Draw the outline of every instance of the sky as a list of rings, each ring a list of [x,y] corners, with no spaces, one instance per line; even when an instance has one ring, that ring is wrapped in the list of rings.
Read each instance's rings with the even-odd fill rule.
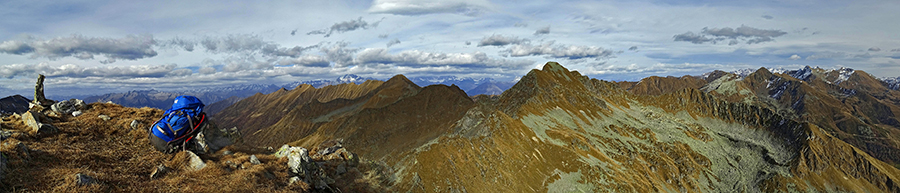
[[[177,90],[245,84],[283,84],[302,80],[331,79],[347,74],[386,79],[400,73],[408,77],[431,76],[451,76],[514,80],[549,61],[554,61],[590,77],[611,81],[636,80],[649,76],[671,76],[698,75],[715,70],[757,69],[761,67],[795,69],[807,66],[826,68],[846,67],[865,71],[877,77],[900,77],[900,27],[897,22],[900,1],[781,0],[777,1],[647,0],[605,1],[384,0],[260,1],[22,1],[0,1],[0,72],[0,96],[20,94],[30,97],[38,74],[46,75],[45,88],[48,95],[86,95],[149,89]]]

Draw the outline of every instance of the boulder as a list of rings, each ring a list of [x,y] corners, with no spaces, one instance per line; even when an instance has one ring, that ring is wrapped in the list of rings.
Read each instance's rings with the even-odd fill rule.
[[[40,122],[43,118],[44,120],[43,115],[38,112],[33,111],[29,111],[22,115],[22,119],[25,124],[30,128],[31,128],[30,133],[35,135],[39,135],[55,133],[58,129],[55,126],[48,124]]]
[[[258,165],[262,163],[260,161],[255,155],[251,155],[249,159],[249,162],[254,165]]]
[[[81,111],[75,111],[71,113],[72,115],[72,116],[76,117],[84,113]]]
[[[206,167],[206,165],[202,159],[194,153],[190,151],[185,151],[189,157],[188,168],[193,171],[197,171],[202,169]]]
[[[135,120],[133,120],[130,124],[131,128],[134,129],[138,129],[138,127],[140,123],[139,121]]]
[[[76,185],[81,186],[93,184],[97,183],[96,179],[92,177],[85,174],[80,173],[76,173],[78,174],[75,174],[75,181]]]
[[[52,110],[60,114],[70,114],[76,111],[86,110],[87,105],[83,100],[75,99],[68,99],[70,100],[61,101],[56,103],[51,106],[51,110]]]
[[[289,176],[293,177],[287,182],[290,184],[295,183],[296,179],[299,179],[319,190],[323,190],[330,189],[329,182],[333,182],[333,180],[327,177],[322,169],[309,157],[309,153],[307,149],[300,147],[294,147],[287,145],[283,145],[275,154],[276,157],[287,157],[288,159]]]
[[[240,140],[240,136],[235,128],[234,130],[226,129],[219,129],[214,122],[208,122],[203,128],[197,135],[195,139],[194,151],[200,154],[205,154],[215,152],[229,145],[232,145]]]
[[[106,115],[99,115],[98,118],[100,118],[105,121],[108,121],[112,118],[110,116]]]

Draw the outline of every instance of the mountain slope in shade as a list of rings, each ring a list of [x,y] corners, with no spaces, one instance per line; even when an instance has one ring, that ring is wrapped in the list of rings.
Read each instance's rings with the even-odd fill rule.
[[[0,114],[11,114],[18,113],[20,114],[25,112],[29,109],[29,105],[31,101],[23,96],[19,95],[15,95],[6,97],[0,99]]]
[[[359,85],[351,84],[330,86],[317,89],[305,85],[291,91],[283,90],[267,95],[256,95],[236,103],[219,114],[243,131],[246,142],[268,147],[288,141],[296,145],[309,145],[336,138],[342,139],[345,147],[391,167],[392,187],[395,191],[431,192],[445,191],[476,192],[525,192],[546,191],[623,192],[686,191],[690,192],[821,191],[898,191],[899,170],[830,134],[816,124],[805,123],[767,106],[741,100],[733,101],[724,94],[755,96],[763,91],[758,82],[737,83],[742,80],[766,78],[765,72],[745,77],[719,73],[717,79],[697,90],[696,85],[680,89],[670,87],[642,94],[634,94],[614,83],[588,78],[551,61],[540,70],[532,70],[516,84],[497,98],[482,97],[474,103],[458,88],[451,86],[429,86],[421,89],[399,75],[386,82],[372,81]],[[793,93],[781,94],[782,100],[800,97]],[[783,78],[797,79],[787,75],[774,75]]]
[[[243,97],[233,96],[226,99],[206,105],[203,111],[209,115],[214,115],[231,105],[243,99]]]

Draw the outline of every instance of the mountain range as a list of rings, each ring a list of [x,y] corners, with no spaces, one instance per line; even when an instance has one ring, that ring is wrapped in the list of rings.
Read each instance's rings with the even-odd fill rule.
[[[33,119],[60,127],[57,133],[29,134],[26,118],[34,114],[3,116],[0,168],[1,190],[72,191],[151,191],[169,187],[183,187],[175,191],[205,191],[464,192],[900,192],[900,100],[900,91],[860,70],[807,67],[796,70],[770,70],[766,68],[737,72],[714,71],[700,76],[648,77],[636,82],[615,82],[593,79],[549,61],[540,69],[533,69],[500,95],[471,95],[462,86],[471,87],[476,80],[457,80],[458,84],[432,84],[424,87],[415,82],[450,79],[418,79],[397,75],[385,81],[351,78],[362,82],[321,85],[300,84],[292,89],[281,88],[264,95],[261,91],[245,98],[231,96],[222,103],[209,104],[208,109],[217,111],[210,121],[241,139],[238,143],[195,159],[184,153],[168,155],[157,152],[139,152],[150,148],[145,127],[162,114],[160,109],[123,107],[115,104],[91,103],[80,117],[48,112],[46,117]],[[302,183],[293,183],[295,159],[279,158],[276,147],[306,147],[316,172],[307,175]],[[154,181],[152,168],[171,168],[175,170]],[[83,175],[95,176],[95,185],[81,186]],[[208,169],[192,169],[196,159]],[[9,100],[27,100],[20,96]],[[332,154],[337,147],[342,153]]]
[[[897,152],[898,91],[888,89],[876,79],[862,71],[807,68],[775,74],[764,68],[745,75],[717,71],[701,77],[649,77],[637,82],[610,82],[589,78],[551,61],[540,70],[533,70],[497,98],[483,95],[472,98],[457,86],[436,85],[421,87],[400,74],[386,81],[368,81],[362,84],[343,84],[317,88],[306,86],[248,97],[223,110],[215,116],[224,127],[237,127],[248,145],[265,147],[278,145],[313,146],[332,139],[341,139],[345,147],[368,159],[381,161],[392,168],[392,188],[396,191],[524,192],[545,191],[619,192],[694,191],[704,192],[807,191],[900,192]]]
[[[192,95],[197,97],[207,104],[221,107],[208,112],[212,114],[238,100],[252,95],[258,93],[268,94],[282,88],[290,90],[298,87],[301,85],[309,85],[316,88],[332,85],[352,83],[357,84],[361,84],[369,80],[376,80],[378,79],[367,77],[361,77],[357,75],[349,74],[331,80],[319,80],[299,81],[286,84],[281,86],[260,84],[249,84],[224,87],[208,88],[178,91],[136,90],[123,93],[112,93],[101,95],[85,97],[84,100],[88,102],[105,102],[109,101],[129,107],[150,107],[162,109],[168,109],[175,97],[182,95]],[[499,81],[488,78],[461,78],[454,76],[439,76],[437,77],[417,77],[410,80],[416,83],[423,85],[441,84],[448,85],[457,85],[471,95],[485,94],[490,95],[498,95],[516,83],[509,81]]]

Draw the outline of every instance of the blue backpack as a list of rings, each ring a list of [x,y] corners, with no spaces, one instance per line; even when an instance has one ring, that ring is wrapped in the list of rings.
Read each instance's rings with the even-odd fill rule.
[[[180,147],[192,138],[198,132],[200,127],[205,121],[205,115],[202,111],[204,105],[197,97],[184,95],[176,97],[176,98],[171,108],[165,111],[164,116],[150,127],[153,135],[167,142],[170,148]]]

